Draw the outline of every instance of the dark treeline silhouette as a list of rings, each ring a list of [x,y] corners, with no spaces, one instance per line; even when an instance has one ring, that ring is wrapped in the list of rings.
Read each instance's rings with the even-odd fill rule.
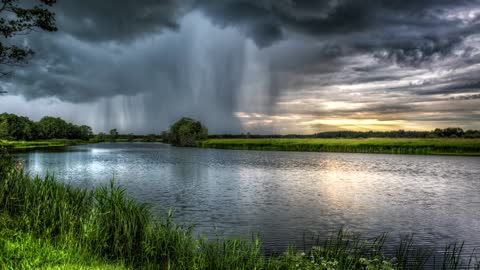
[[[31,120],[27,117],[6,113],[0,114],[0,139],[11,140],[23,140],[27,141],[38,140],[61,139],[74,139],[87,140],[92,139],[96,141],[139,141],[152,142],[162,140],[172,143],[172,134],[177,134],[179,138],[188,137],[184,133],[189,129],[183,128],[178,128],[180,132],[172,133],[172,131],[165,132],[161,135],[149,134],[150,135],[121,134],[115,129],[110,130],[109,134],[103,133],[98,133],[95,137],[90,126],[83,125],[79,126],[65,121],[61,118],[46,116],[36,122]],[[465,130],[455,127],[450,127],[443,129],[437,129],[430,131],[408,131],[404,130],[390,131],[333,131],[304,135],[295,134],[277,135],[232,134],[209,135],[208,138],[480,138],[480,130]],[[203,134],[199,138],[195,138],[195,140],[206,138],[207,132],[205,128],[200,123],[183,117],[179,123],[187,122],[196,127],[200,127],[199,131],[194,134]]]
[[[11,140],[23,140],[27,141],[36,140],[65,139],[75,139],[86,140],[90,139],[93,135],[91,127],[84,125],[78,126],[67,122],[60,118],[46,116],[37,122],[33,121],[26,117],[22,116],[18,116],[14,114],[2,113],[0,116],[0,139]]]
[[[254,135],[249,133],[236,135],[232,134],[210,135],[209,138],[480,138],[480,130],[470,130],[464,131],[462,128],[450,127],[449,128],[441,129],[438,128],[432,131],[407,131],[403,130],[391,131],[369,131],[365,132],[359,131],[333,131],[304,135],[293,134],[285,135]]]
[[[93,140],[97,142],[157,142],[162,140],[164,138],[160,135],[152,134],[143,135],[139,135],[131,133],[127,134],[119,134],[116,129],[112,129],[108,134],[106,133],[101,132],[97,134],[93,137]]]

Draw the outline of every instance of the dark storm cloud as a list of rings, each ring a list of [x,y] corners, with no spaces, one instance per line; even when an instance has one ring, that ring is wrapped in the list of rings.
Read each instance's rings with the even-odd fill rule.
[[[52,35],[41,33],[19,37],[18,41],[31,46],[37,53],[33,61],[0,87],[12,93],[21,94],[28,100],[53,97],[68,103],[92,103],[121,96],[142,99],[138,103],[125,102],[126,112],[142,109],[146,123],[156,122],[160,114],[166,124],[183,115],[201,118],[213,129],[227,127],[231,130],[239,130],[234,113],[239,111],[265,113],[296,113],[305,115],[367,118],[380,114],[393,117],[429,110],[443,111],[449,109],[463,119],[478,115],[473,112],[466,116],[461,108],[474,108],[461,102],[477,102],[480,66],[480,0],[332,0],[328,1],[286,0],[127,0],[84,1],[62,0],[55,7],[60,32]],[[319,104],[308,104],[304,108],[282,107],[277,103],[289,99],[321,98],[323,102],[346,102],[366,105],[361,107],[330,109]],[[107,103],[105,118],[115,118],[118,107]],[[417,105],[421,103],[440,102],[438,106]],[[451,95],[473,98],[456,98]]]
[[[167,29],[178,29],[178,19],[185,13],[188,6],[186,0],[106,0],[99,1],[91,0],[83,0],[81,1],[72,0],[68,1],[58,1],[58,5],[55,6],[55,10],[58,15],[57,18],[60,30],[83,39],[95,41],[129,40]]]
[[[383,0],[362,1],[352,0],[339,0],[323,1],[301,0],[296,1],[284,0],[230,0],[220,1],[198,0],[195,5],[221,26],[235,26],[240,28],[256,42],[261,47],[270,45],[292,34],[299,33],[320,39],[330,39],[338,43],[337,48],[344,46],[354,50],[367,51],[377,50],[381,48],[387,50],[385,57],[401,62],[409,62],[416,64],[437,54],[444,55],[449,53],[455,45],[459,43],[463,37],[478,28],[464,29],[456,29],[462,20],[446,20],[444,11],[461,5],[466,8],[480,4],[479,0],[405,0],[401,1]],[[338,54],[332,54],[332,58]]]
[[[476,92],[480,92],[480,81],[469,81],[472,79],[466,79],[444,85],[437,85],[439,84],[430,85],[427,87],[413,87],[409,90],[413,93],[419,95],[440,95],[457,94]]]

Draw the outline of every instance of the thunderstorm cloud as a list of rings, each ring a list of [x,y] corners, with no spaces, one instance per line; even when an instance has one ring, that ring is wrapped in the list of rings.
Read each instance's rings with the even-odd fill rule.
[[[117,128],[123,132],[158,133],[181,116],[190,116],[203,121],[213,133],[310,133],[328,130],[349,129],[361,130],[418,129],[453,126],[480,129],[480,0],[328,0],[324,1],[288,0],[130,0],[84,1],[62,0],[54,7],[59,31],[55,33],[36,32],[16,37],[11,42],[28,45],[37,53],[28,65],[16,68],[13,76],[0,78],[0,89],[9,93],[0,97],[0,110],[25,115],[37,119],[45,114],[60,116],[74,122],[90,124],[97,132]]]

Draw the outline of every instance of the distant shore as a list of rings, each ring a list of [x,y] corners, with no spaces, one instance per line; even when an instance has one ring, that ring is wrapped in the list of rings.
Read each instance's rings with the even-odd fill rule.
[[[54,140],[30,141],[18,141],[0,140],[0,147],[4,147],[10,150],[16,150],[20,151],[25,150],[30,150],[50,148],[54,148],[70,146],[87,144],[96,143],[92,141],[77,140],[61,139],[56,139]]]
[[[480,156],[480,139],[448,138],[434,138],[430,139],[416,138],[392,138],[336,139],[291,139],[269,139],[265,138],[259,139],[210,139],[198,142],[198,147],[203,148],[242,150],[281,151],[314,152],[368,153],[391,154],[445,155]],[[14,141],[0,140],[0,147],[4,147],[13,151],[26,151],[40,149],[58,148],[77,145],[81,145],[98,143],[98,141],[92,140],[88,141],[80,140],[56,139],[57,140],[29,141]],[[128,141],[119,139],[115,142],[126,142]],[[133,142],[142,142],[142,140],[136,140]]]
[[[199,147],[206,148],[241,150],[293,151],[306,152],[333,152],[356,153],[406,154],[433,155],[451,155],[480,156],[480,139],[472,139],[434,138],[430,139],[402,138],[367,138],[365,139],[211,139],[199,142]]]

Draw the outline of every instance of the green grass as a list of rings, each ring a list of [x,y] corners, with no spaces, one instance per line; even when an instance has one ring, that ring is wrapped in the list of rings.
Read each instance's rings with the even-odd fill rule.
[[[16,141],[0,140],[0,147],[4,147],[8,149],[15,150],[31,150],[41,148],[47,148],[62,147],[75,145],[86,144],[91,143],[87,141],[78,140],[60,139],[54,139],[56,140],[34,141]]]
[[[62,247],[43,239],[35,238],[31,234],[20,232],[16,230],[6,229],[0,230],[0,269],[68,269],[80,269],[91,270],[96,269],[115,270],[128,269],[120,263],[116,264],[111,262],[107,262],[90,254],[85,254],[78,250]],[[8,217],[3,217],[3,222]]]
[[[367,139],[211,139],[199,142],[199,146],[205,148],[229,149],[238,150],[264,150],[287,151],[324,152],[368,153],[403,154],[453,155],[472,155],[476,156],[480,155],[480,139],[415,139],[401,138],[397,139],[383,138],[369,138]]]
[[[123,189],[112,181],[107,185],[90,190],[73,187],[58,181],[53,176],[33,177],[22,172],[20,165],[7,157],[0,160],[0,269],[258,269],[275,270],[286,269],[422,269],[431,254],[417,248],[411,238],[401,242],[395,257],[388,257],[383,254],[383,245],[386,239],[386,234],[373,239],[367,240],[345,230],[341,230],[329,240],[303,252],[298,252],[293,246],[281,254],[266,256],[262,251],[262,243],[258,238],[218,239],[209,239],[193,236],[192,227],[175,224],[171,212],[165,216],[153,216],[147,205],[138,202],[128,197]],[[454,245],[446,248],[443,261],[444,269],[460,269],[469,263],[461,261],[462,247]],[[473,259],[469,264],[473,269],[480,269],[480,264]]]

